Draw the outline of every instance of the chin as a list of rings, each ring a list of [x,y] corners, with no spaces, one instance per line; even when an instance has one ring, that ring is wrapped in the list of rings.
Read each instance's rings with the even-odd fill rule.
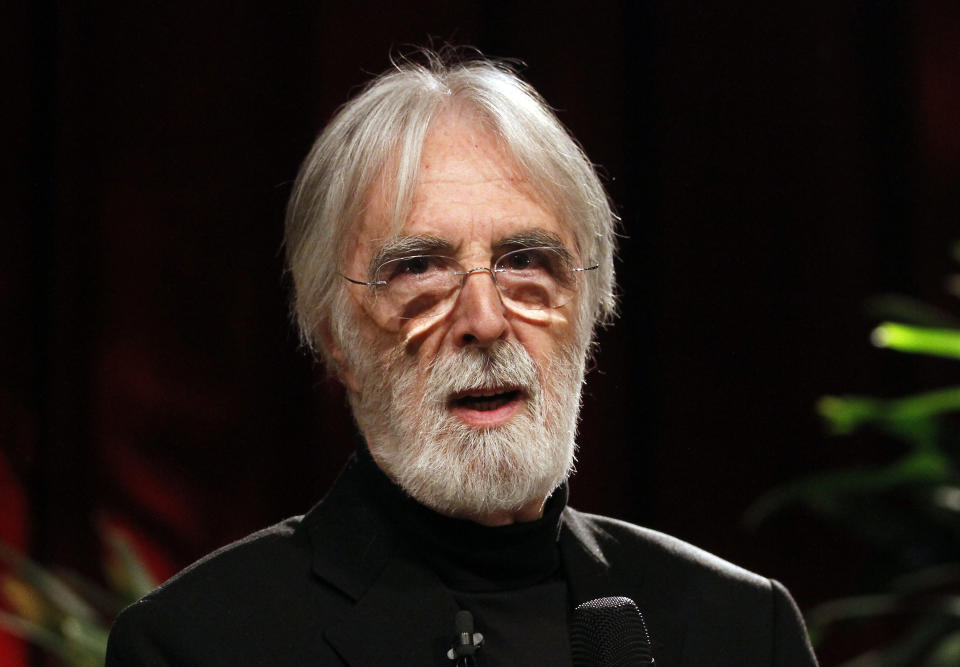
[[[521,344],[508,342],[488,349],[470,349],[436,358],[425,375],[401,355],[384,355],[369,367],[370,389],[354,400],[354,414],[379,467],[414,499],[441,513],[460,517],[512,513],[544,499],[572,473],[575,455],[575,435],[583,373],[583,353],[572,345],[561,350],[543,367],[538,366]]]
[[[467,425],[455,417],[446,420],[446,428],[405,442],[401,447],[382,447],[371,443],[371,452],[384,472],[416,500],[442,514],[478,516],[516,512],[532,503],[542,502],[552,491],[564,482],[573,470],[575,447],[572,431],[560,437],[546,424],[536,422],[525,415],[521,415],[506,424],[491,428],[479,428]]]

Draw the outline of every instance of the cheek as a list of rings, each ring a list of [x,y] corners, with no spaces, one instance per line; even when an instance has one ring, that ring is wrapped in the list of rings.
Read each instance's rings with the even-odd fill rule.
[[[541,370],[547,370],[559,352],[559,342],[552,337],[539,337],[524,344],[525,348]]]
[[[432,360],[442,353],[445,345],[451,344],[447,339],[450,331],[450,324],[448,316],[440,319],[423,319],[409,320],[396,337],[397,343],[406,355],[416,358],[416,362],[421,374],[425,372]]]
[[[548,362],[561,348],[570,344],[575,340],[575,327],[573,322],[554,310],[547,324],[517,326],[516,329],[519,341],[538,362]]]
[[[523,346],[540,368],[547,368],[563,347],[573,344],[576,340],[575,323],[561,311],[537,311],[532,318],[510,316],[510,338]],[[426,380],[431,362],[442,354],[452,354],[461,350],[463,346],[451,338],[451,324],[447,317],[439,320],[411,320],[399,334],[382,333],[381,338],[389,337],[396,354],[404,356],[417,367],[421,383]]]

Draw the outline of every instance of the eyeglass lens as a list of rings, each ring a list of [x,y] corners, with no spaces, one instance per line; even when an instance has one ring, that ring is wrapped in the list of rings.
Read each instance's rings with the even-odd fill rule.
[[[377,291],[376,304],[386,317],[405,319],[439,316],[452,306],[463,283],[471,273],[490,272],[506,305],[521,310],[539,310],[559,307],[569,302],[576,290],[577,278],[565,253],[553,248],[523,248],[506,253],[498,259],[492,269],[481,267],[467,270],[451,257],[435,255],[420,255],[389,260],[377,269],[373,280],[382,284]]]

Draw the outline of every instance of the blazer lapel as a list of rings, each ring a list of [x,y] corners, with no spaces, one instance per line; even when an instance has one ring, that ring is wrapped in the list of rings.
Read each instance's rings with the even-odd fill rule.
[[[437,577],[405,556],[396,529],[366,497],[362,477],[355,468],[362,464],[353,456],[331,491],[304,519],[312,545],[312,567],[315,575],[356,602],[347,608],[342,618],[325,630],[324,637],[347,664],[356,667],[381,664],[423,666],[451,664],[445,655],[453,640],[455,614],[458,608],[452,596]]]
[[[613,579],[610,565],[601,548],[597,533],[603,533],[600,529],[591,525],[582,513],[567,507],[561,517],[561,529],[559,543],[564,572],[573,606],[593,599],[619,594],[614,592],[616,583]]]
[[[450,648],[454,635],[454,617],[458,608],[452,596],[434,575],[404,559],[397,558],[390,561],[383,570],[380,577],[339,622],[326,630],[325,637],[347,664],[353,666],[382,665],[405,665],[421,667],[450,665],[445,652]]]

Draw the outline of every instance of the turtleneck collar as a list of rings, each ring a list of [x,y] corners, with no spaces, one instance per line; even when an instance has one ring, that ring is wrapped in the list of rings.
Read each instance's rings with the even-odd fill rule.
[[[542,517],[536,520],[495,527],[485,526],[471,521],[444,516],[422,505],[389,479],[375,463],[364,443],[357,450],[358,471],[363,477],[371,500],[396,528],[402,546],[428,565],[451,589],[469,592],[482,592],[518,589],[550,579],[560,571],[560,558],[558,544],[561,514],[567,502],[567,487],[565,483],[556,489],[547,500]]]

